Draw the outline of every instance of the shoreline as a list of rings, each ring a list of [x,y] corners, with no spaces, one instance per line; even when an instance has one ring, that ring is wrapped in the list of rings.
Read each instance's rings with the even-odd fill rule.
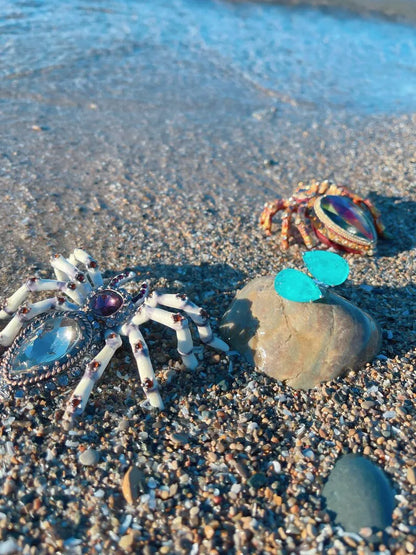
[[[369,15],[379,17],[395,20],[404,23],[414,24],[416,20],[416,3],[412,0],[317,0],[254,0],[260,3],[305,7],[310,6],[325,9],[337,9],[365,16]],[[243,3],[247,0],[228,0],[230,2]]]

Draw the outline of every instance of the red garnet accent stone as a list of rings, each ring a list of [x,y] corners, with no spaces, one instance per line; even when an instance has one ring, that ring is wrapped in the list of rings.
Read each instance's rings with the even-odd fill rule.
[[[146,378],[143,384],[143,386],[145,390],[149,390],[149,389],[153,388],[154,384],[153,380],[149,379],[151,378]]]

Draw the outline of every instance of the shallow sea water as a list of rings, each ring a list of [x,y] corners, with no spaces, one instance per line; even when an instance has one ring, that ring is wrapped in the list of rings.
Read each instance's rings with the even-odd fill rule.
[[[28,183],[42,194],[47,188],[61,195],[60,181],[74,188],[90,185],[87,177],[97,170],[97,163],[140,167],[143,172],[157,172],[175,187],[193,190],[195,170],[202,174],[201,182],[221,183],[222,191],[228,192],[227,182],[238,180],[242,191],[261,190],[265,183],[253,181],[246,188],[243,168],[256,172],[257,164],[275,148],[284,149],[286,128],[305,129],[330,117],[332,127],[356,117],[413,112],[416,106],[416,35],[414,26],[373,15],[360,15],[348,11],[258,3],[229,3],[209,0],[101,1],[72,0],[64,3],[25,0],[2,3],[0,14],[0,122],[3,131],[1,177]],[[230,175],[211,170],[223,158]]]
[[[254,226],[259,205],[276,194],[287,195],[299,180],[314,177],[335,179],[365,194],[373,190],[396,194],[396,181],[380,179],[381,168],[387,167],[405,133],[397,120],[415,112],[416,105],[416,35],[414,26],[379,15],[335,9],[248,2],[223,2],[210,0],[100,1],[73,0],[63,3],[24,0],[3,3],[0,12],[0,120],[2,135],[0,154],[0,191],[4,200],[0,210],[4,241],[0,248],[8,266],[17,260],[11,245],[26,257],[46,258],[42,248],[65,250],[77,243],[80,229],[88,229],[88,236],[81,239],[99,249],[102,231],[113,222],[135,221],[139,209],[148,215],[162,193],[186,195],[209,194],[241,211],[243,203],[252,206]]]
[[[208,62],[221,73],[236,74],[254,87],[266,91],[272,96],[324,107],[343,107],[355,110],[384,111],[413,109],[416,101],[416,40],[414,26],[374,17],[356,15],[345,11],[262,4],[186,0],[126,1],[73,1],[59,4],[48,0],[35,2],[27,1],[6,3],[1,12],[2,65],[0,73],[4,89],[11,89],[16,99],[24,100],[24,93],[63,102],[63,97],[108,98],[121,102],[146,96],[174,94],[178,66],[201,65],[201,75],[206,69],[204,62]],[[165,76],[166,84],[157,91],[147,91],[141,77],[149,73]],[[58,88],[58,75],[60,82],[65,81],[66,87]],[[201,82],[200,97],[204,96]]]

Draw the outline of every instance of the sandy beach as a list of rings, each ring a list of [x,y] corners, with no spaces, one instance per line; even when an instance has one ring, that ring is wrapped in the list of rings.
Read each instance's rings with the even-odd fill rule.
[[[289,195],[299,179],[329,178],[374,201],[393,239],[380,242],[375,257],[347,255],[351,276],[338,292],[371,314],[384,330],[381,354],[367,367],[307,392],[296,391],[261,374],[236,356],[230,373],[228,358],[208,348],[196,350],[201,363],[194,373],[180,365],[173,332],[155,324],[143,327],[166,406],[164,412],[148,411],[129,346],[122,346],[94,391],[84,417],[69,434],[60,427],[63,405],[73,386],[44,398],[9,399],[1,408],[0,439],[0,553],[48,554],[141,553],[303,553],[414,553],[416,542],[415,311],[416,203],[415,176],[416,107],[406,94],[388,95],[388,108],[375,111],[384,101],[373,80],[366,84],[375,91],[365,102],[340,93],[319,103],[312,79],[300,83],[296,94],[289,94],[285,85],[296,82],[296,75],[271,88],[234,64],[193,46],[183,52],[159,40],[158,52],[143,39],[105,52],[97,41],[85,57],[59,60],[32,70],[11,71],[0,86],[2,132],[0,180],[1,294],[7,298],[28,276],[52,277],[49,257],[58,252],[67,255],[78,245],[93,254],[108,278],[120,270],[133,270],[153,287],[186,294],[209,312],[214,331],[237,290],[254,277],[302,265],[303,245],[294,240],[286,253],[279,249],[278,232],[266,239],[257,222],[265,200]],[[321,491],[339,455],[361,452],[385,471],[396,493],[392,526],[368,538],[345,532],[330,519]],[[140,471],[139,498],[128,504],[122,492],[122,479],[132,465]],[[230,15],[241,23],[255,16],[238,5]],[[175,18],[192,11],[188,1],[176,7]],[[300,8],[266,6],[258,10],[295,10],[298,18]],[[402,24],[373,19],[369,26]]]

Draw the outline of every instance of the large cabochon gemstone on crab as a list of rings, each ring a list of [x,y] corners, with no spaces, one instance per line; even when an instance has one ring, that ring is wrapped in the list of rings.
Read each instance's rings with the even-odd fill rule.
[[[385,231],[380,219],[380,214],[368,199],[364,199],[353,193],[346,188],[327,182],[311,181],[309,185],[300,183],[289,199],[279,199],[266,203],[260,219],[260,224],[270,236],[273,216],[279,211],[285,211],[282,220],[281,249],[288,249],[291,223],[294,216],[294,224],[308,248],[316,247],[317,239],[325,245],[349,252],[371,254],[375,251],[378,236],[385,236]]]
[[[179,312],[172,312],[161,306],[182,311],[195,323],[202,342],[224,352],[229,350],[227,345],[212,333],[206,312],[181,294],[149,292],[148,283],[142,283],[133,295],[122,287],[127,282],[136,280],[133,272],[120,273],[105,285],[96,261],[82,249],[76,249],[68,260],[57,254],[51,261],[57,280],[31,278],[2,304],[0,319],[11,319],[0,334],[0,345],[7,348],[0,365],[0,397],[21,396],[27,391],[36,394],[41,385],[50,390],[68,385],[71,379],[82,377],[66,405],[64,421],[71,424],[74,418],[83,412],[96,381],[100,378],[115,352],[122,345],[121,336],[126,336],[130,343],[137,366],[142,386],[150,405],[163,409],[163,404],[145,340],[139,326],[149,321],[155,321],[176,331],[179,353],[186,367],[194,369],[197,365],[187,318]],[[56,291],[59,295],[34,303],[27,303],[28,296],[41,291]],[[80,268],[85,267],[85,274]]]
[[[349,197],[345,197],[333,195],[327,195],[317,198],[313,206],[312,227],[320,240],[332,247],[336,237],[343,239],[350,242],[352,237],[359,247],[370,250],[375,248],[377,241],[377,234],[371,213],[353,202]],[[327,233],[321,231],[323,226]],[[335,237],[331,240],[331,232]]]

